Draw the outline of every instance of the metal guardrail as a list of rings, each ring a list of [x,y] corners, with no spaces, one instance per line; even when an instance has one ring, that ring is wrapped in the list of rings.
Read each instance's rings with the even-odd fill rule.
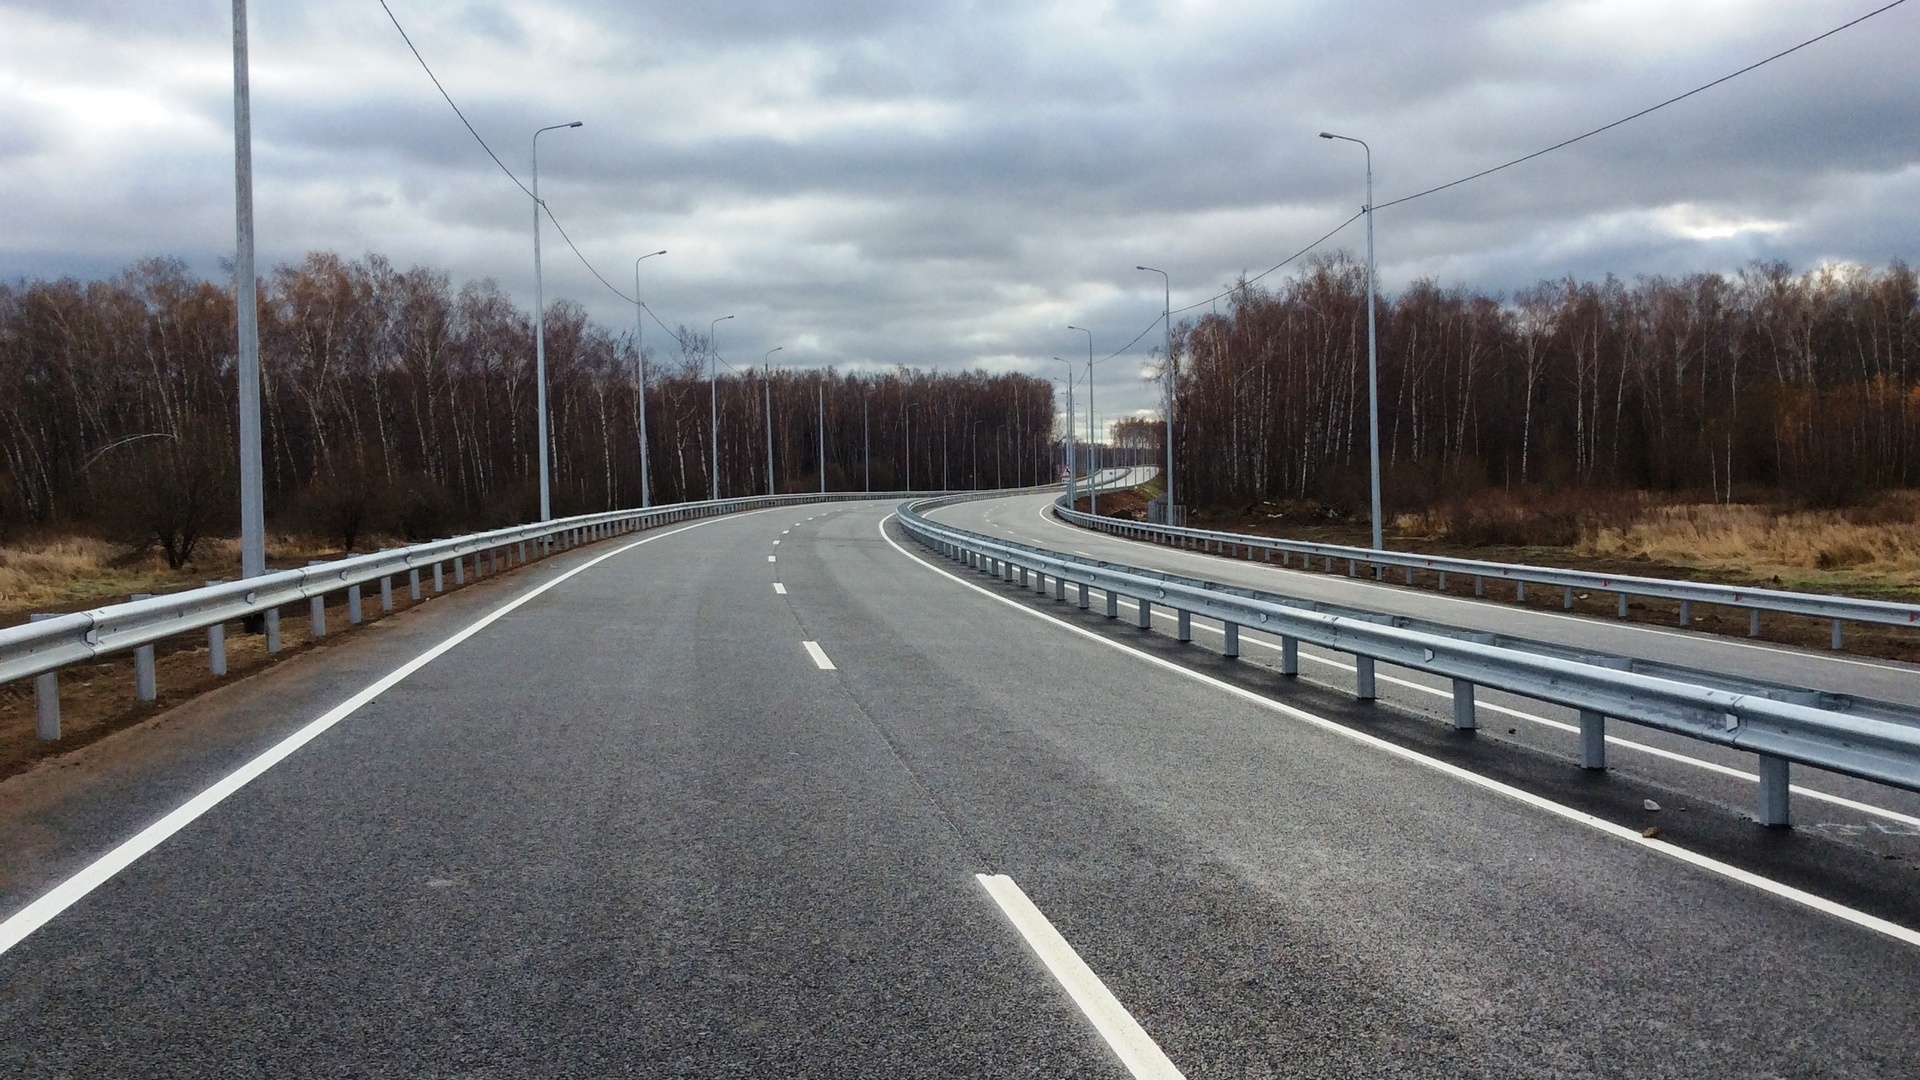
[[[346,591],[350,623],[361,622],[361,587],[378,583],[383,609],[392,609],[392,579],[406,574],[411,599],[422,599],[422,572],[432,573],[434,592],[441,591],[443,571],[451,565],[456,583],[464,583],[469,559],[476,575],[502,555],[509,566],[574,546],[648,528],[739,511],[791,505],[915,497],[913,492],[868,493],[857,492],[738,498],[606,512],[508,528],[371,553],[69,614],[54,615],[0,630],[0,684],[34,676],[38,727],[41,739],[60,738],[57,672],[62,667],[132,650],[135,657],[136,697],[144,702],[156,698],[153,645],[178,634],[205,630],[209,637],[209,662],[214,675],[225,675],[224,625],[232,621],[263,618],[269,652],[279,651],[279,608],[308,602],[316,636],[325,634],[325,597]],[[1039,493],[1050,486],[1018,490]]]
[[[1156,603],[1176,613],[1177,639],[1190,642],[1193,614],[1223,622],[1226,656],[1237,657],[1242,628],[1280,638],[1283,675],[1298,675],[1298,647],[1302,642],[1355,657],[1355,696],[1374,699],[1376,662],[1451,679],[1456,728],[1475,728],[1475,688],[1486,687],[1573,709],[1579,712],[1582,767],[1605,768],[1605,721],[1614,718],[1757,754],[1760,788],[1756,819],[1767,826],[1789,824],[1789,763],[1797,762],[1911,790],[1920,790],[1920,716],[1909,707],[1835,697],[1793,687],[1726,688],[1689,680],[1676,668],[1657,675],[1631,669],[1632,661],[1602,656],[1574,657],[1540,646],[1460,629],[1449,633],[1391,617],[1333,614],[1264,592],[1127,567],[1012,543],[929,520],[920,513],[948,503],[933,499],[903,506],[898,515],[906,531],[921,543],[972,568],[1044,592],[1050,578],[1057,601],[1074,585],[1079,608],[1088,609],[1090,590],[1105,594],[1107,618],[1117,618],[1122,596],[1136,603],[1136,625],[1148,629]]]
[[[1254,552],[1281,552],[1284,566],[1297,554],[1307,566],[1312,558],[1323,558],[1330,570],[1336,561],[1348,562],[1349,576],[1356,576],[1360,566],[1371,567],[1377,580],[1387,568],[1403,568],[1410,586],[1416,569],[1436,573],[1443,590],[1449,573],[1474,579],[1476,595],[1483,595],[1487,579],[1513,582],[1519,599],[1524,599],[1527,584],[1562,587],[1565,607],[1571,608],[1575,589],[1616,593],[1620,617],[1625,618],[1629,596],[1679,601],[1679,626],[1690,625],[1692,604],[1713,604],[1749,611],[1749,636],[1759,636],[1762,612],[1807,616],[1832,621],[1831,648],[1843,649],[1843,623],[1855,622],[1920,628],[1920,605],[1851,597],[1743,587],[1396,552],[1264,537],[1248,534],[1170,526],[1094,516],[1067,506],[1057,500],[1054,513],[1069,523],[1117,535],[1208,550]]]

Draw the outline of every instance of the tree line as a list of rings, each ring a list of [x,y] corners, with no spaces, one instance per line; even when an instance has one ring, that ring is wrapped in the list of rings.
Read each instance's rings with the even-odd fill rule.
[[[417,538],[534,519],[539,511],[533,320],[492,280],[455,284],[445,271],[315,253],[266,276],[259,288],[265,488],[270,521],[338,536],[348,548],[375,531]],[[194,276],[176,260],[150,259],[106,280],[26,280],[0,287],[0,525],[80,526],[116,530],[184,561],[200,537],[237,531],[234,300],[229,288]],[[681,327],[647,339],[645,421],[652,503],[705,499],[715,473],[723,496],[819,490],[841,491],[992,487],[1038,483],[1055,457],[1053,392],[1047,380],[1019,375],[895,370],[867,373],[719,368],[717,459],[707,372],[716,355],[710,338]],[[639,359],[633,334],[598,325],[573,301],[559,300],[546,313],[552,502],[556,516],[641,504]],[[773,470],[768,472],[768,420],[772,426]]]
[[[1897,260],[1885,269],[1832,264],[1798,274],[1779,262],[1754,264],[1731,275],[1545,281],[1506,297],[1423,281],[1377,300],[1379,415],[1383,486],[1388,503],[1411,509],[1484,488],[1615,488],[1694,493],[1720,501],[1759,496],[1835,506],[1920,479],[1920,294],[1913,269]],[[1368,461],[1365,267],[1342,254],[1321,258],[1271,289],[1241,282],[1226,313],[1204,315],[1177,328],[1175,451],[1185,501],[1215,507],[1273,498],[1303,498],[1364,508]]]

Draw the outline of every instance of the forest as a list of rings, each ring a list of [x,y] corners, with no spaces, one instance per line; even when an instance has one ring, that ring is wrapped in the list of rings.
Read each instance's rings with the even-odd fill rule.
[[[1716,502],[1758,500],[1841,507],[1920,480],[1920,306],[1914,270],[1896,261],[1885,269],[1833,264],[1797,274],[1781,263],[1758,263],[1729,275],[1545,281],[1507,297],[1422,280],[1376,302],[1381,460],[1389,516],[1495,487],[1534,494],[1589,488],[1685,494]],[[1272,288],[1240,283],[1227,309],[1176,327],[1175,454],[1182,501],[1200,507],[1242,505],[1269,499],[1308,499],[1365,513],[1368,449],[1365,267],[1344,254],[1320,259]],[[1134,437],[1160,439],[1144,426]]]
[[[338,537],[346,548],[375,535],[417,539],[538,518],[534,337],[531,317],[490,280],[456,285],[445,271],[316,253],[275,270],[259,284],[265,483],[270,525]],[[177,261],[153,258],[104,281],[30,280],[0,286],[0,532],[24,528],[89,530],[158,548],[178,567],[202,538],[237,532],[234,307],[230,289],[194,276]],[[1055,417],[1053,389],[1044,378],[976,372],[761,370],[751,357],[719,360],[717,461],[712,458],[708,370],[714,342],[682,326],[644,335],[650,499],[654,504],[706,498],[714,467],[723,496],[819,490],[822,442],[829,490],[1015,486],[1047,476]],[[546,323],[554,514],[563,515],[641,503],[636,334],[597,325],[572,301],[551,304]],[[770,403],[774,475],[767,472]]]

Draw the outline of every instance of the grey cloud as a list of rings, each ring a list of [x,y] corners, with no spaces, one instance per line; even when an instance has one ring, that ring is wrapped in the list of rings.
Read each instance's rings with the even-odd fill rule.
[[[604,274],[630,288],[633,253],[661,245],[674,251],[647,269],[647,298],[670,323],[737,312],[728,347],[743,356],[786,342],[795,362],[1018,363],[1038,372],[1085,346],[1065,323],[1093,325],[1102,356],[1150,324],[1161,306],[1158,278],[1132,269],[1147,260],[1176,274],[1176,307],[1270,264],[1352,212],[1362,200],[1359,149],[1314,138],[1325,127],[1370,139],[1382,201],[1494,164],[1652,103],[1859,12],[1837,0],[1748,11],[1756,29],[1728,25],[1651,50],[1560,49],[1514,33],[1514,18],[1557,19],[1555,6],[1504,0],[1245,5],[1202,20],[1183,6],[1132,0],[1073,17],[1034,3],[729,2],[648,4],[587,0],[536,8],[512,2],[391,1],[424,53],[508,165],[523,176],[531,128],[578,116],[588,127],[542,144],[543,194]],[[1920,88],[1920,13],[1900,10],[1744,79],[1535,163],[1379,214],[1380,255],[1389,286],[1423,276],[1506,290],[1546,277],[1729,270],[1755,258],[1888,260],[1920,243],[1920,134],[1910,119]],[[461,128],[374,5],[255,4],[255,63],[263,257],[286,260],[323,246],[443,266],[458,279],[495,276],[524,300],[531,295],[530,206]],[[0,117],[0,178],[25,213],[0,225],[0,274],[107,273],[144,254],[175,253],[210,275],[231,243],[231,164],[220,145],[126,135],[111,148],[48,133],[46,116]],[[159,67],[198,57],[204,76],[173,87],[198,130],[225,131],[225,2],[0,2],[0,10],[65,22],[87,41],[141,40]],[[579,300],[615,328],[633,315],[549,236],[547,292]],[[1712,220],[1778,223],[1728,236],[1683,236],[1670,220],[1679,205]],[[1116,364],[1103,407],[1150,408],[1155,395]],[[278,94],[287,85],[314,86],[314,98]],[[1360,247],[1357,228],[1329,246]]]

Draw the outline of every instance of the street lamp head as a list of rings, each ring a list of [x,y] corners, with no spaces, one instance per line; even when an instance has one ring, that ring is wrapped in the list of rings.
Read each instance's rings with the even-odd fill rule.
[[[1323,131],[1319,133],[1319,137],[1325,139],[1334,139],[1336,136],[1328,132]]]
[[[651,256],[665,255],[668,252],[664,249],[655,252],[649,254]]]
[[[579,128],[583,126],[583,121],[575,121],[564,125],[568,128]]]

